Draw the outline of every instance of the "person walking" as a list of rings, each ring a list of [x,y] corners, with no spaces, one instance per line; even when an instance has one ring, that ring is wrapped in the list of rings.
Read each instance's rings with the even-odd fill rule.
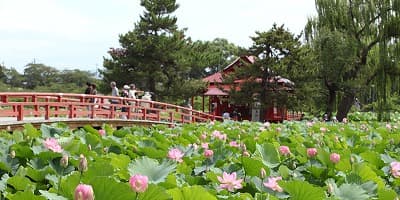
[[[116,85],[116,83],[117,82],[114,81],[110,82],[110,86],[112,90],[111,92],[111,96],[115,97],[119,97],[119,91]],[[111,99],[110,102],[112,104],[117,104],[120,102],[116,99]],[[114,110],[116,110],[116,107],[114,107]]]

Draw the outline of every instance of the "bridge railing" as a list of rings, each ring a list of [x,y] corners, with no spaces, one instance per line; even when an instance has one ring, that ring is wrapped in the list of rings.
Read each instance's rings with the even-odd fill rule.
[[[114,118],[142,120],[174,122],[182,123],[203,122],[211,120],[221,120],[221,117],[216,116],[206,113],[188,108],[160,102],[129,98],[108,96],[65,93],[46,93],[6,92],[0,94],[0,117],[16,117],[16,121],[22,121],[26,117],[42,117],[46,120],[57,118],[71,118],[69,119],[86,118],[96,119],[103,118]]]

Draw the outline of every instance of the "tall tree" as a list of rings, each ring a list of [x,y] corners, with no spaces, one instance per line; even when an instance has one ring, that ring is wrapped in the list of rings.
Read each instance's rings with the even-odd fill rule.
[[[343,95],[339,103],[336,118],[340,121],[345,118],[354,102],[356,95],[360,90],[360,86],[369,84],[372,79],[376,76],[376,66],[367,65],[370,51],[378,44],[385,41],[389,41],[399,36],[400,29],[399,24],[400,0],[382,0],[378,1],[356,0],[316,0],[317,16],[309,20],[306,30],[306,38],[312,42],[325,31],[338,32],[344,35],[350,42],[348,43],[354,50],[355,57],[347,63],[348,67],[344,68],[341,79]]]
[[[243,49],[233,44],[228,42],[228,40],[220,38],[217,38],[211,41],[196,41],[187,46],[190,47],[187,49],[185,57],[187,61],[191,63],[192,68],[190,72],[190,77],[199,79],[204,77],[215,73],[221,70],[239,56],[241,52],[246,51]]]
[[[275,23],[272,28],[266,32],[256,32],[256,36],[252,37],[253,43],[249,50],[249,55],[256,56],[255,63],[236,69],[234,73],[229,77],[227,77],[227,83],[235,85],[235,80],[242,80],[239,91],[233,88],[230,93],[235,103],[245,103],[249,104],[257,102],[261,103],[261,108],[266,108],[273,105],[282,106],[288,104],[288,91],[293,89],[293,83],[287,80],[283,82],[277,82],[281,78],[278,76],[289,76],[296,73],[298,62],[298,56],[301,45],[299,38],[301,36],[296,36],[290,32],[283,26],[277,26]]]
[[[53,82],[55,82],[56,78],[57,73],[58,75],[58,70],[52,67],[47,66],[43,64],[41,64],[29,63],[24,70],[24,76],[26,83],[26,88],[30,89],[34,89],[36,87],[41,86],[45,86]]]
[[[183,52],[188,45],[188,40],[185,39],[184,30],[179,30],[176,24],[177,18],[171,14],[179,7],[175,0],[141,0],[141,4],[145,9],[144,13],[140,17],[140,21],[135,24],[134,30],[120,36],[119,40],[122,48],[110,49],[111,58],[104,61],[105,70],[101,71],[105,82],[109,82],[114,80],[119,84],[123,84],[135,82],[140,89],[150,91],[160,100],[169,101],[191,95],[196,92],[200,91],[201,82],[188,78],[191,68],[184,60]]]

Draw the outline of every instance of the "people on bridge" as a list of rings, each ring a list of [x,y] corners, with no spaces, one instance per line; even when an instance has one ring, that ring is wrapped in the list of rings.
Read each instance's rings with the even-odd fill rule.
[[[129,88],[128,97],[134,99],[136,99],[137,98],[136,93],[137,92],[136,89],[136,85],[132,83],[133,84],[130,84]]]
[[[95,83],[92,83],[91,85],[92,89],[90,94],[93,95],[97,95],[97,88],[96,90],[97,86]],[[91,98],[90,101],[92,103],[96,103],[97,99],[96,101],[96,98]]]
[[[126,97],[122,100],[122,104],[124,105],[128,105],[128,102],[126,98],[129,98],[129,91],[130,87],[128,85],[124,85],[123,88],[122,92],[121,93],[121,97]],[[130,107],[122,107],[121,110],[123,112],[127,112],[129,108]],[[123,119],[127,119],[127,116],[124,114],[122,114],[121,117]]]
[[[89,82],[86,82],[87,89],[86,87],[84,94],[91,94],[92,86],[93,85]]]
[[[224,111],[222,115],[224,122],[226,120],[230,120],[230,113],[226,111]]]

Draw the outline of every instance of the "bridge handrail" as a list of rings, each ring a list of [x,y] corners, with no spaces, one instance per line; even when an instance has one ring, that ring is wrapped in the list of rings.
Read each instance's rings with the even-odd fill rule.
[[[184,123],[203,122],[210,120],[220,120],[223,118],[189,108],[161,102],[119,97],[100,95],[94,95],[67,93],[48,93],[26,92],[0,92],[0,106],[2,110],[0,113],[0,117],[16,117],[18,121],[22,121],[24,117],[33,116],[44,116],[45,120],[58,117],[79,118],[83,117],[90,118],[114,118],[118,116],[122,116],[128,119],[137,119],[176,122]],[[97,100],[94,103],[89,101],[93,99]],[[127,110],[125,112],[121,111],[123,107]],[[122,104],[127,101],[130,104]]]

